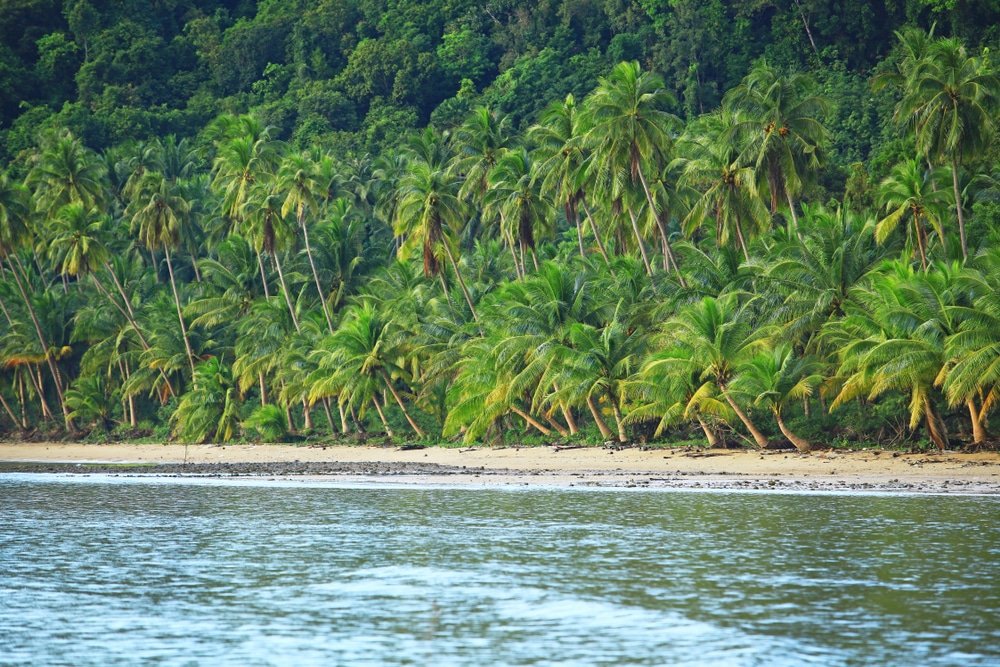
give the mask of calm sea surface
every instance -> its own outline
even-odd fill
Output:
[[[263,665],[500,664],[811,665],[1000,665],[1000,502],[998,498],[615,491],[382,488],[66,477],[0,474],[0,665]]]

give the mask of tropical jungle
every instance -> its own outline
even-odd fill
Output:
[[[975,448],[997,445],[989,422],[1000,401],[1000,76],[993,53],[1000,41],[1000,5],[993,0],[637,0],[426,0],[116,0],[11,0],[0,17],[0,427],[9,438],[173,439],[180,442],[285,441],[436,443],[694,443],[720,446]]]

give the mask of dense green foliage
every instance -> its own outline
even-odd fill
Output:
[[[529,11],[507,3],[260,3],[66,3],[61,15],[51,3],[26,0],[0,20],[6,38],[0,71],[21,104],[0,100],[8,168],[0,180],[1,426],[9,432],[46,428],[171,436],[189,442],[385,433],[393,437],[493,442],[523,428],[518,438],[639,440],[700,438],[760,446],[782,439],[805,451],[816,441],[985,443],[1000,384],[1000,173],[995,136],[1000,82],[985,45],[997,37],[992,4],[844,4],[834,17],[818,3],[544,3]],[[907,27],[892,38],[884,26],[938,19],[950,38]]]

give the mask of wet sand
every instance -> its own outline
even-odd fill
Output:
[[[418,449],[364,446],[216,445],[101,445],[50,443],[0,443],[0,469],[8,471],[130,475],[197,476],[380,482],[399,484],[438,484],[484,486],[637,487],[646,488],[804,490],[829,491],[843,490],[1000,494],[1000,454],[955,452],[914,454],[879,451],[820,451],[805,455],[787,451],[763,452],[725,450],[570,448],[541,447],[496,449],[480,448],[468,449],[433,447]]]

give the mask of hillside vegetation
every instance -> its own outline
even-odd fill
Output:
[[[0,330],[0,428],[12,435],[61,432],[74,437],[170,437],[186,442],[371,436],[453,442],[652,440],[810,447],[841,443],[951,447],[988,445],[1000,380],[1000,156],[996,139],[1000,81],[993,57],[1000,11],[993,2],[587,2],[184,2],[151,3],[19,0],[0,17]]]

